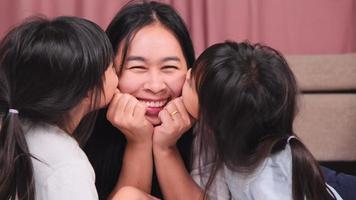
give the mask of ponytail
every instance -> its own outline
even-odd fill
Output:
[[[8,112],[2,119],[0,134],[0,199],[7,199],[12,200],[16,199],[23,200],[35,200],[35,190],[33,174],[33,168],[30,155],[28,149],[24,134],[21,126],[20,119],[18,114],[13,112]]]
[[[337,199],[326,185],[325,181],[318,164],[312,155],[307,149],[303,143],[297,139],[290,139],[289,143],[291,147],[292,157],[292,195],[294,200],[305,200],[303,199],[312,200],[326,200]]]

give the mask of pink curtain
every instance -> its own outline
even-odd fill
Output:
[[[266,1],[259,0],[160,0],[176,8],[188,25],[198,54],[205,48],[214,43],[223,41],[227,39],[240,41],[245,40],[267,44],[287,54],[328,54],[356,52],[356,0],[350,0],[272,0]],[[87,18],[97,23],[104,29],[121,6],[129,0],[51,0],[1,0],[0,5],[0,38],[12,26],[28,16],[35,14],[41,14],[51,17],[62,15],[74,15]]]
[[[116,13],[128,0],[103,0],[105,1],[97,0],[0,0],[0,37],[2,37],[9,27],[13,26],[19,23],[27,17],[34,15],[43,15],[49,17],[53,17],[63,15],[70,15],[83,17],[95,22],[105,29],[108,24],[113,17]]]

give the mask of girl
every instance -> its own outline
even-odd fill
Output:
[[[90,132],[92,122],[95,118],[95,114],[90,112],[107,105],[115,93],[118,81],[113,64],[113,54],[111,45],[104,32],[96,25],[89,21],[74,17],[61,17],[51,20],[38,18],[25,22],[11,30],[0,43],[0,111],[3,115],[0,136],[0,199],[23,199],[27,200],[38,199],[98,199],[94,183],[95,179],[93,170],[86,156],[79,146],[85,141]],[[86,115],[85,119],[81,120]]]
[[[166,134],[160,136],[166,145],[160,147],[161,162],[165,162],[165,167],[171,171],[171,182],[175,181],[175,187],[171,188],[173,194],[171,199],[263,199],[277,199],[312,200],[341,199],[336,192],[326,185],[317,163],[311,154],[293,132],[293,122],[296,110],[296,101],[298,93],[296,82],[293,74],[284,58],[276,51],[266,46],[243,43],[226,42],[214,45],[205,50],[188,73],[182,92],[183,101],[189,113],[199,120],[195,126],[196,140],[195,161],[191,174],[198,185],[194,182],[184,170],[175,150],[175,139],[180,137]],[[176,114],[172,115],[172,120],[177,121]],[[173,109],[167,113],[175,113]]]
[[[183,90],[183,96],[184,102],[189,102],[189,97],[193,97],[196,103],[187,108],[192,115],[200,118],[197,127],[197,136],[199,141],[198,158],[198,166],[202,166],[208,159],[212,159],[210,172],[205,185],[205,194],[211,188],[214,181],[218,186],[214,189],[219,192],[221,184],[225,184],[227,193],[216,193],[219,199],[231,198],[236,199],[293,199],[297,200],[308,199],[336,199],[326,185],[317,163],[311,154],[293,132],[293,123],[296,107],[296,99],[298,91],[294,76],[284,58],[275,50],[266,46],[227,42],[222,44],[216,44],[206,50],[199,58]],[[199,174],[199,183],[204,182],[204,171],[200,167]],[[199,100],[199,110],[197,105]]]

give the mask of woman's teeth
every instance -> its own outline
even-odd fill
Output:
[[[162,101],[140,101],[144,103],[149,107],[160,107],[164,106],[167,101],[168,100],[164,100]]]

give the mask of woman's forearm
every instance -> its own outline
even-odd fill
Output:
[[[203,192],[201,188],[196,184],[185,167],[183,161],[177,148],[176,147],[163,150],[158,148],[153,148],[155,166],[157,174],[161,189],[165,199],[170,200],[174,200],[185,199],[195,200],[202,199]]]
[[[151,190],[152,178],[153,165],[152,150],[152,143],[143,143],[141,144],[127,144],[124,155],[122,167],[120,173],[120,175],[114,190],[111,194],[109,199],[113,198],[120,188],[127,186],[132,186],[137,188],[149,194]]]

